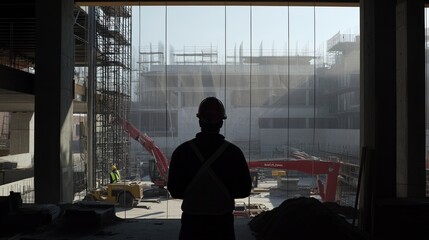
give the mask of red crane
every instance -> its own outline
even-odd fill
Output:
[[[324,202],[334,202],[336,193],[337,183],[339,172],[340,166],[340,162],[332,162],[317,160],[300,159],[298,160],[279,160],[273,161],[269,160],[265,161],[250,161],[248,164],[250,169],[258,168],[283,169],[300,171],[308,174],[317,175],[317,183],[319,194]],[[323,183],[319,177],[320,174],[326,174],[326,188]]]
[[[156,168],[159,174],[159,177],[152,174],[150,174],[151,180],[156,186],[161,187],[165,187],[167,183],[168,170],[169,166],[169,162],[164,154],[156,144],[155,144],[153,139],[146,134],[139,131],[136,127],[126,120],[122,118],[119,118],[125,131],[130,135],[130,137],[134,139],[140,143],[145,149],[148,152],[154,157]]]
[[[321,174],[326,174],[326,183],[324,185],[320,178],[317,179],[317,183],[319,194],[324,202],[331,202],[335,201],[336,191],[340,165],[340,162],[331,162],[318,160],[302,159],[293,160],[287,159],[289,160],[261,160],[248,162],[249,169],[265,168],[274,169],[294,170],[318,176]],[[150,175],[152,181],[156,186],[165,187],[167,183],[169,162],[165,155],[148,135],[139,131],[136,127],[126,120],[122,118],[119,118],[125,131],[134,139],[140,143],[145,149],[148,152],[154,157],[156,168],[159,174],[159,178],[153,175]]]

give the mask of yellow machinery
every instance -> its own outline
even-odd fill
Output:
[[[85,197],[82,201],[98,201],[110,203],[117,203],[123,207],[133,207],[137,205],[139,201],[143,198],[143,188],[141,184],[134,182],[120,182],[116,183],[109,184],[105,187],[98,188],[90,191]]]
[[[284,170],[280,170],[274,169],[276,170],[272,170],[272,176],[275,177],[281,177],[286,176],[286,171]]]

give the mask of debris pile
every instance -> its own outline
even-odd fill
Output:
[[[365,240],[369,238],[357,228],[351,224],[342,216],[333,211],[331,207],[314,198],[308,197],[301,197],[286,200],[279,206],[269,211],[264,212],[256,216],[249,222],[249,226],[258,240],[296,239],[315,239],[338,240]]]
[[[0,196],[0,231],[0,236],[13,236],[17,234],[66,234],[64,233],[83,234],[93,231],[108,225],[121,221],[115,214],[115,204],[95,202],[80,202],[72,204],[68,203],[54,204],[23,204],[21,194],[11,191],[9,196]]]
[[[24,232],[35,231],[35,229],[51,224],[58,217],[60,213],[60,208],[53,204],[43,204],[39,205],[31,204],[23,204],[21,194],[17,192],[10,191],[10,196],[0,196],[0,224],[3,228],[0,228],[0,235],[8,235],[13,234],[17,232]]]

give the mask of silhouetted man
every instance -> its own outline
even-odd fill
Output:
[[[243,153],[237,146],[225,140],[224,136],[219,133],[223,123],[226,118],[225,109],[221,101],[214,97],[208,97],[200,103],[197,115],[201,129],[195,138],[183,143],[176,148],[172,155],[169,171],[168,190],[173,198],[183,199],[182,208],[181,228],[179,239],[184,240],[196,239],[201,240],[235,240],[233,209],[235,204],[233,199],[248,197],[251,191],[251,179],[248,166]]]

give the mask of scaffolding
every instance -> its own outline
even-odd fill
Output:
[[[9,127],[10,119],[10,113],[8,112],[0,112],[1,129],[0,132],[0,156],[4,154],[2,153],[8,152],[10,145],[10,131]]]
[[[129,156],[130,148],[130,142],[129,137],[124,130],[122,126],[118,121],[118,116],[128,118],[130,103],[131,55],[131,7],[123,6],[104,6],[95,8],[96,24],[96,47],[97,55],[95,93],[95,126],[94,130],[95,142],[95,177],[98,185],[104,185],[109,183],[109,174],[112,164],[116,164],[124,179],[129,176],[130,162]]]
[[[209,64],[209,65],[218,64],[218,56],[217,47],[211,46],[185,46],[182,51],[176,51],[172,52],[173,58],[172,60],[174,64],[182,65]]]

